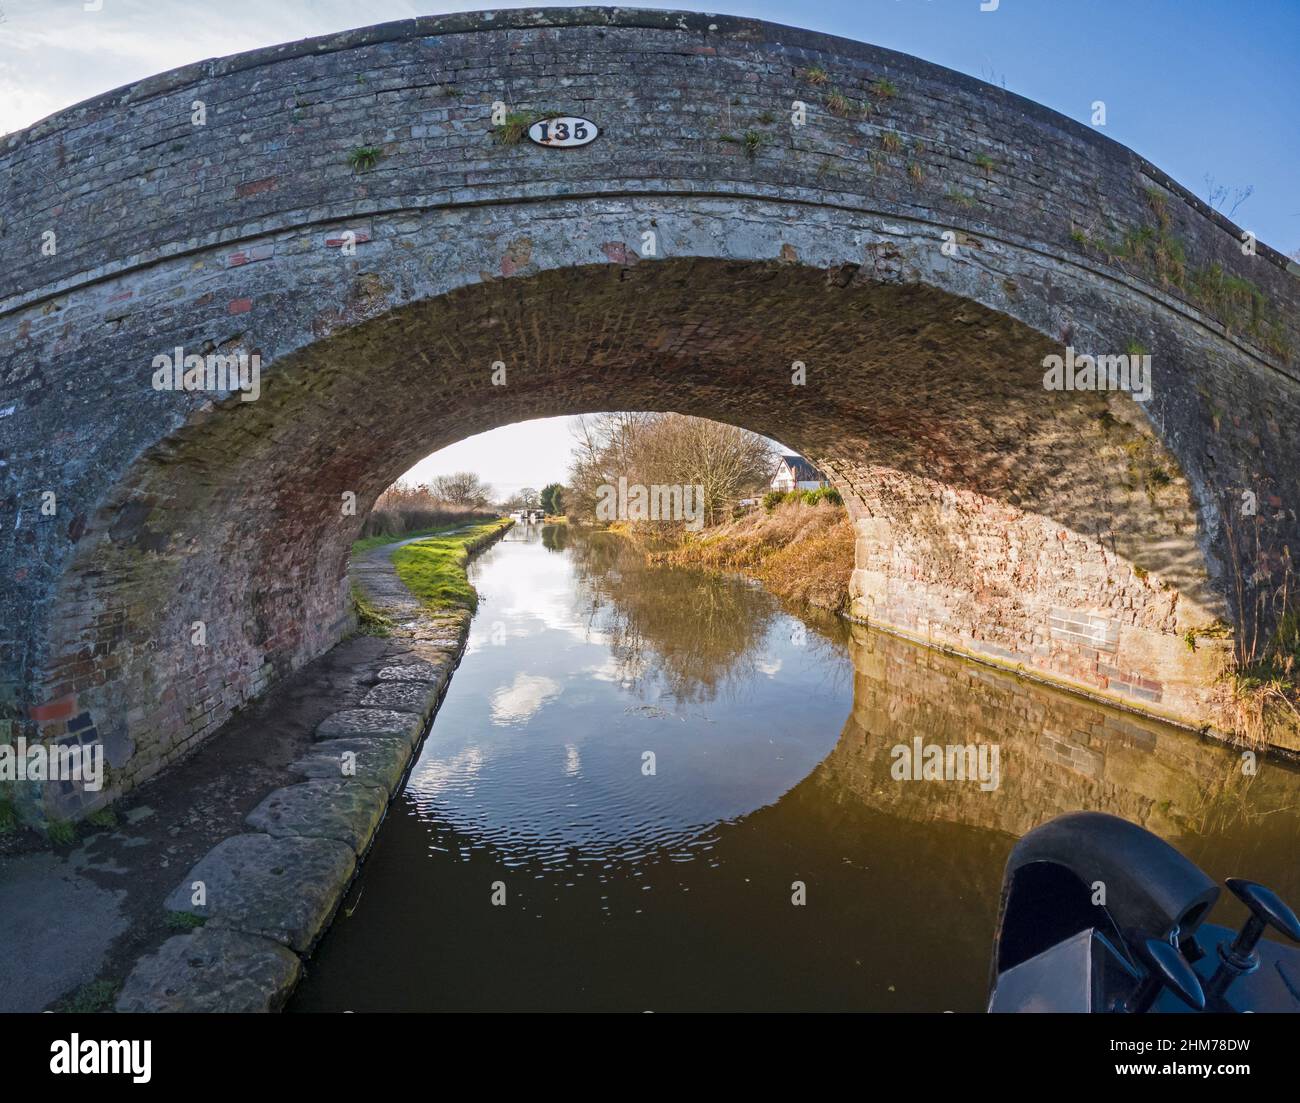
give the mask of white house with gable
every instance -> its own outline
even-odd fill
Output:
[[[784,492],[796,490],[815,490],[829,486],[829,481],[822,473],[801,456],[792,454],[780,456],[779,464],[770,484],[771,489]]]

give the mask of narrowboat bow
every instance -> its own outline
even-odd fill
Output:
[[[1213,880],[1173,847],[1139,826],[1112,815],[1085,812],[1061,816],[1026,834],[1013,849],[1004,874],[992,969],[989,1012],[1300,1012],[1300,949],[1262,936],[1269,930],[1291,943],[1300,943],[1300,921],[1290,907],[1266,886],[1230,877],[1225,885],[1248,909],[1246,921],[1238,931],[1206,922],[1221,892]]]

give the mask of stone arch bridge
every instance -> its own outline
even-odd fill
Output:
[[[264,685],[328,649],[351,625],[345,557],[369,503],[414,460],[460,438],[521,419],[611,409],[674,410],[740,424],[803,450],[841,489],[858,529],[853,611],[869,621],[1194,725],[1216,720],[1213,680],[1233,642],[1191,637],[1228,625],[1247,643],[1277,607],[1297,537],[1295,494],[1300,438],[1300,285],[1271,248],[1243,252],[1241,231],[1136,154],[1088,128],[996,87],[889,50],[762,22],[696,14],[594,8],[443,16],[383,25],[192,65],[92,99],[0,143],[0,502],[0,732],[53,742],[102,742],[110,769],[102,793],[45,791],[26,815],[77,815],[131,788],[195,746]],[[1151,356],[1151,396],[1045,389],[1043,359],[1074,354]],[[158,356],[258,355],[259,398],[155,388]],[[583,148],[545,149],[491,123],[496,101],[514,123],[561,112],[592,119],[602,134]]]

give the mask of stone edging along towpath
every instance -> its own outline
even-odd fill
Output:
[[[234,1012],[279,1010],[301,977],[303,962],[329,925],[404,778],[464,650],[472,613],[465,608],[432,614],[404,587],[390,560],[393,549],[418,537],[369,550],[350,564],[352,581],[391,623],[391,634],[410,646],[400,656],[374,660],[374,669],[360,672],[367,688],[355,707],[333,713],[317,726],[311,748],[289,767],[303,781],[272,791],[245,817],[246,832],[227,837],[200,858],[166,900],[167,910],[194,917],[195,930],[169,938],[157,951],[140,959],[127,977],[115,1005],[120,1012],[181,1011]],[[509,527],[508,523],[466,545],[469,557],[497,540]]]

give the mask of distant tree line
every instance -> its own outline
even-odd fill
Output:
[[[499,505],[503,512],[528,509],[543,509],[547,515],[558,515],[564,513],[564,487],[557,482],[546,485],[540,492],[531,487],[524,487],[517,493],[502,501]]]
[[[391,486],[380,495],[363,525],[360,535],[364,537],[390,535],[396,538],[450,524],[491,519],[499,514],[491,504],[492,489],[471,473],[462,472],[435,478],[431,483],[413,486],[399,483]]]

